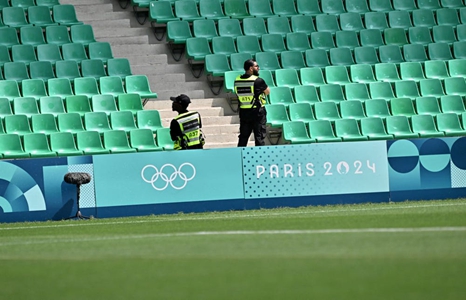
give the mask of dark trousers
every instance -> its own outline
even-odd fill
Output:
[[[259,108],[251,109],[240,109],[239,115],[240,117],[240,131],[238,143],[238,147],[243,147],[247,146],[251,133],[254,133],[255,146],[261,146],[265,145],[266,129],[266,124],[267,120],[266,115],[266,111],[264,107]]]

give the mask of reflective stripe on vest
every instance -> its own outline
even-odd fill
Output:
[[[248,78],[244,79],[241,78],[242,75],[236,78],[234,83],[235,93],[237,94],[239,103],[241,109],[249,109],[253,107],[255,102],[254,95],[254,82],[259,77],[252,75]],[[263,107],[265,103],[265,95],[263,94],[258,95]]]
[[[175,149],[182,149],[182,143],[189,147],[189,146],[200,145],[200,117],[199,113],[195,112],[188,112],[179,115],[174,118],[179,124],[182,134],[183,132],[183,137],[180,137],[175,143]]]

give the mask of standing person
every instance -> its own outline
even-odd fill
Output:
[[[195,111],[188,111],[187,108],[191,102],[189,97],[183,93],[178,96],[169,98],[173,101],[172,106],[172,110],[178,112],[178,116],[173,119],[170,124],[170,132],[171,138],[174,142],[174,150],[198,149],[202,149],[205,142],[201,129],[202,127],[201,117],[199,113]]]
[[[271,91],[263,79],[259,77],[259,66],[254,59],[249,59],[244,62],[244,66],[245,74],[237,77],[234,84],[235,92],[238,96],[239,106],[240,130],[238,143],[238,147],[243,147],[247,146],[249,138],[252,132],[254,132],[255,146],[261,146],[265,145],[266,127],[267,118],[266,120],[265,98]]]

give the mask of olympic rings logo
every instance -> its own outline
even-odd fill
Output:
[[[192,180],[196,174],[196,170],[194,166],[190,163],[183,163],[177,168],[171,164],[165,164],[159,169],[153,165],[146,165],[141,171],[141,176],[144,181],[151,184],[155,190],[162,191],[166,189],[170,185],[177,190],[181,190],[186,186],[188,181]],[[187,174],[193,173],[189,178],[183,171],[183,167],[185,171],[192,171]],[[152,176],[146,178],[146,173],[153,174]],[[162,182],[162,185],[156,185],[157,182]],[[150,173],[149,170],[153,170]],[[179,178],[176,182],[174,181]]]

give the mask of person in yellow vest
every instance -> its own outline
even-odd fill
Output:
[[[195,111],[188,111],[187,109],[191,101],[189,97],[183,93],[178,96],[169,98],[172,100],[172,110],[178,112],[178,116],[173,119],[170,124],[170,132],[171,138],[174,142],[174,150],[199,149],[203,149],[205,142],[201,129],[202,127],[201,117],[199,113]]]
[[[238,139],[238,147],[243,147],[247,146],[249,138],[252,132],[254,133],[255,146],[261,146],[265,145],[267,115],[265,107],[266,100],[265,98],[271,91],[263,79],[259,77],[259,66],[256,61],[252,59],[248,59],[244,63],[245,74],[239,76],[235,79],[234,88],[238,97],[239,105],[240,131]]]

